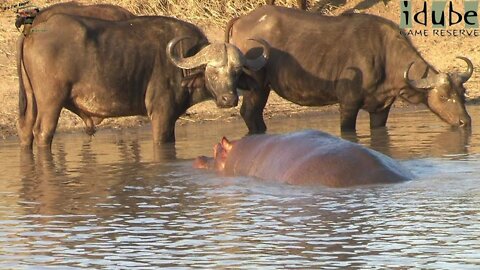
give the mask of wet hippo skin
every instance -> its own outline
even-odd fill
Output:
[[[221,142],[214,146],[214,158],[200,156],[194,162],[194,168],[212,169],[225,176],[251,176],[259,179],[297,185],[323,185],[331,187],[345,187],[358,185],[384,183],[394,183],[412,179],[413,175],[404,168],[396,161],[383,154],[358,144],[353,143],[320,131],[308,130],[282,135],[256,135],[248,136],[236,141],[230,142],[227,138],[222,138]]]

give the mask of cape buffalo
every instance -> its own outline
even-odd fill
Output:
[[[473,65],[469,59],[460,56],[468,65],[467,71],[462,73],[442,73],[426,62],[397,25],[390,21],[373,15],[361,14],[351,14],[340,16],[325,16],[283,7],[263,6],[242,17],[232,19],[226,27],[226,41],[237,46],[243,53],[256,54],[256,48],[244,40],[253,37],[263,38],[271,47],[271,54],[267,64],[261,71],[251,75],[242,85],[251,91],[245,91],[241,112],[250,133],[260,133],[266,130],[262,114],[271,88],[282,97],[297,104],[307,106],[321,106],[340,103],[341,130],[354,130],[358,111],[362,108],[370,113],[370,128],[385,126],[390,108],[396,98],[401,97],[412,103],[424,103],[437,115],[452,126],[469,126],[471,121],[465,107],[465,89],[463,85],[473,74]]]
[[[135,17],[135,15],[129,11],[119,6],[108,4],[104,4],[84,5],[73,1],[69,2],[55,4],[41,10],[37,8],[23,11],[24,15],[20,14],[17,17],[15,24],[18,30],[23,24],[25,28],[29,23],[33,26],[46,21],[52,16],[56,14],[62,14],[75,15],[96,18],[115,21],[118,20],[126,20]],[[28,34],[29,29],[24,29],[24,34]]]
[[[83,5],[76,2],[67,2],[63,3],[55,4],[41,10],[37,8],[26,10],[18,14],[15,24],[18,30],[23,24],[24,28],[18,40],[17,57],[17,69],[19,78],[23,78],[21,72],[22,66],[21,55],[23,55],[23,45],[25,36],[29,34],[31,27],[47,21],[52,16],[56,14],[65,14],[96,18],[113,21],[120,20],[125,20],[136,16],[129,11],[118,6],[107,4]],[[83,114],[80,114],[86,125],[86,132],[89,134],[93,134],[95,130],[92,119],[98,124],[103,119],[92,117],[83,117]],[[22,114],[25,113],[25,96],[20,92],[19,108],[20,114],[19,128],[23,128],[24,122],[22,118]],[[22,79],[19,79],[20,86],[19,89],[23,89],[23,83]],[[27,137],[31,137],[31,134],[27,133]],[[31,142],[31,138],[26,140]],[[18,134],[21,134],[20,129]]]
[[[153,138],[155,143],[169,142],[174,141],[174,129],[176,120],[191,106],[208,98],[214,98],[218,107],[231,107],[237,105],[238,99],[236,92],[238,78],[245,68],[252,72],[261,68],[266,62],[269,50],[265,49],[264,54],[254,59],[246,59],[236,47],[227,43],[210,44],[200,29],[191,24],[174,18],[164,17],[138,17],[128,20],[114,22],[84,17],[59,14],[51,16],[47,21],[33,26],[30,34],[25,38],[21,57],[20,99],[25,101],[20,107],[19,132],[22,147],[31,148],[34,137],[37,147],[50,148],[61,110],[65,107],[83,118],[90,127],[94,127],[94,120],[112,117],[139,115],[147,115],[152,120]]]

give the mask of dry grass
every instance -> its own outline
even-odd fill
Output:
[[[192,22],[203,23],[207,22],[222,25],[230,18],[242,15],[254,9],[259,6],[265,5],[266,1],[252,0],[180,0],[161,0],[157,1],[153,0],[142,0],[138,1],[124,0],[112,1],[112,3],[116,3],[127,8],[137,14],[146,15],[167,15],[179,18],[187,19]],[[277,4],[288,6],[295,6],[295,0],[279,0]]]
[[[266,4],[266,0],[140,0],[136,1],[132,0],[120,0],[116,1],[112,0],[79,0],[79,2],[86,4],[105,3],[109,3],[121,6],[129,10],[138,15],[165,15],[183,19],[192,22],[202,24],[208,23],[218,26],[222,26],[231,18],[243,15],[256,8]],[[335,0],[308,0],[308,5],[311,9],[328,11],[335,7]],[[67,1],[50,1],[39,0],[35,1],[30,1],[32,5],[40,7],[48,6],[52,4]],[[292,7],[296,7],[296,0],[276,0],[275,4],[281,6]],[[6,1],[6,5],[14,4],[17,1]]]

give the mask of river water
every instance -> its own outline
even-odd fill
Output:
[[[261,182],[251,178],[226,178],[191,168],[192,159],[199,155],[211,155],[213,145],[224,135],[235,140],[245,134],[246,128],[242,121],[189,124],[177,127],[177,144],[153,148],[149,127],[116,131],[101,130],[91,139],[79,132],[58,134],[54,139],[53,155],[21,154],[16,139],[2,141],[0,147],[0,269],[125,269],[129,268],[148,269],[213,269],[333,269],[337,268],[380,269],[480,269],[480,130],[477,125],[480,107],[469,107],[474,126],[471,132],[451,129],[427,110],[392,112],[387,128],[369,132],[367,114],[361,114],[357,133],[340,134],[338,113],[321,113],[268,120],[269,133],[280,133],[309,128],[322,130],[373,148],[397,159],[417,176],[415,180],[398,184],[335,189],[320,187],[303,187]]]

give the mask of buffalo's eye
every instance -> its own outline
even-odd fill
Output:
[[[233,71],[236,73],[241,73],[242,71],[242,67],[240,66],[235,66],[237,67],[233,67]]]

